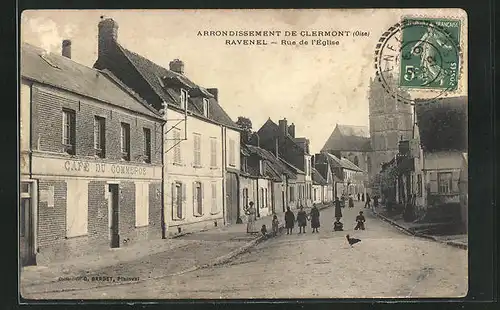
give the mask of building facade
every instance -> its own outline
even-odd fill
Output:
[[[371,152],[370,155],[371,164],[370,175],[371,179],[376,174],[380,172],[382,164],[391,160],[398,152],[398,142],[401,140],[411,140],[413,129],[413,113],[412,106],[398,101],[385,90],[378,81],[371,80],[369,94],[369,124]],[[406,97],[406,94],[400,93],[401,96]]]
[[[300,205],[307,206],[312,206],[312,165],[311,156],[309,153],[309,141],[304,138],[297,138],[289,133],[295,134],[294,126],[292,123],[292,129],[289,127],[286,119],[279,120],[279,126],[269,118],[262,127],[257,132],[260,147],[267,150],[272,153],[278,154],[279,159],[291,170],[297,175],[294,186],[291,182],[288,186],[289,190],[288,200],[291,206],[299,207]]]
[[[99,250],[120,247],[147,239],[161,239],[163,232],[162,203],[162,139],[163,121],[160,115],[108,73],[83,66],[66,57],[50,54],[29,44],[23,44],[21,52],[21,91],[20,95],[21,127],[21,175],[20,240],[22,265],[29,265],[83,255]],[[70,42],[66,41],[63,51],[67,53]]]
[[[118,24],[112,19],[102,19],[98,26],[98,58],[93,67],[108,70],[118,77],[121,81],[145,99],[149,105],[163,114],[166,122],[163,134],[165,138],[164,143],[164,197],[165,205],[164,216],[169,227],[169,234],[176,234],[186,230],[193,231],[220,224],[236,222],[238,217],[239,187],[238,180],[240,152],[239,153],[240,133],[239,128],[229,117],[218,103],[218,88],[206,89],[192,82],[185,74],[185,64],[179,59],[172,60],[167,69],[123,47],[118,41]]]

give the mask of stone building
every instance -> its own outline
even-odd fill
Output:
[[[413,130],[413,111],[412,106],[406,103],[398,101],[387,92],[377,80],[370,80],[369,101],[369,121],[370,127],[369,131],[371,150],[370,156],[371,162],[370,176],[371,178],[380,171],[382,163],[389,162],[398,152],[398,144],[400,140],[407,140],[411,139]]]
[[[21,49],[20,119],[21,129],[20,147],[21,151],[20,241],[21,265],[45,264],[51,261],[64,259],[128,245],[147,239],[162,239],[162,133],[164,121],[161,116],[144,101],[116,79],[110,72],[86,67],[71,60],[70,42],[65,40],[63,44],[63,56],[50,53],[23,42]]]

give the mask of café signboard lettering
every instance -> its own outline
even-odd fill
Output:
[[[77,176],[86,177],[109,178],[129,178],[152,179],[161,179],[162,167],[160,166],[148,166],[136,165],[129,163],[107,163],[92,161],[67,159],[42,157],[34,156],[33,158],[32,173],[36,175],[54,175]]]
[[[99,163],[92,163],[81,161],[67,160],[64,164],[64,168],[68,171],[77,171],[90,172],[91,168],[94,172],[101,173],[105,174],[107,170],[116,175],[146,175],[146,167],[142,167],[126,165],[115,164]]]

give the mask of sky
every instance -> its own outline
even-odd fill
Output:
[[[185,64],[185,75],[200,86],[219,89],[219,103],[235,122],[240,115],[250,118],[256,131],[269,117],[277,124],[279,119],[285,118],[296,126],[296,136],[309,138],[311,152],[319,152],[337,124],[368,126],[369,122],[367,93],[370,78],[375,75],[374,62],[375,46],[380,37],[389,27],[398,22],[403,14],[420,13],[424,11],[373,9],[359,10],[338,9],[334,10],[63,10],[24,11],[21,18],[21,41],[41,47],[50,52],[61,53],[61,44],[64,39],[72,39],[72,60],[91,67],[97,59],[97,30],[101,15],[113,18],[118,24],[118,42],[126,48],[145,57],[166,68],[172,59],[181,59]],[[302,45],[232,46],[224,44],[226,39],[252,39],[239,37],[198,36],[198,31],[263,30],[300,31],[354,31],[369,32],[368,36],[349,36],[320,38],[340,41],[338,45],[330,46]],[[282,37],[253,37],[279,43],[284,39],[299,41],[303,39],[309,41],[318,37]],[[452,14],[464,14],[455,9]]]

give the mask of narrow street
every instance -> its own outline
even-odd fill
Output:
[[[25,298],[86,299],[123,299],[234,298],[331,298],[454,297],[464,296],[467,292],[467,251],[431,241],[406,235],[390,225],[373,216],[369,210],[362,208],[362,202],[356,202],[353,209],[343,208],[344,232],[332,232],[333,208],[324,209],[321,213],[321,226],[319,234],[312,234],[309,226],[307,233],[300,235],[296,228],[293,235],[284,234],[260,244],[246,253],[237,257],[229,263],[213,268],[203,269],[177,276],[126,285],[104,287],[86,290],[29,295]],[[354,219],[360,210],[364,210],[366,220],[366,231],[354,231]],[[351,248],[346,241],[346,233],[363,240]]]

